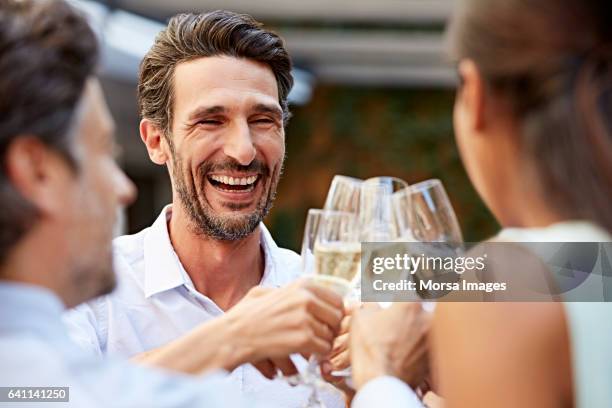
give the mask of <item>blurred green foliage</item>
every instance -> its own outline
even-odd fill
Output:
[[[336,173],[362,178],[384,175],[400,177],[410,183],[432,178],[442,179],[458,216],[466,242],[485,239],[495,233],[499,227],[472,187],[462,165],[453,137],[452,112],[454,93],[449,90],[419,90],[358,88],[318,86],[309,105],[295,108],[286,133],[287,157],[274,208],[266,222],[279,245],[299,251],[307,208],[321,208],[332,178]]]

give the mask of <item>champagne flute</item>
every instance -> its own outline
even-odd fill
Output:
[[[463,250],[463,239],[460,227],[454,210],[441,181],[437,179],[429,179],[411,186],[408,191],[411,197],[412,206],[410,212],[410,229],[416,241],[424,243],[423,249],[435,252],[440,255],[456,256]],[[420,271],[419,275],[422,279],[426,278],[431,279],[436,277],[436,271]],[[435,304],[431,302],[423,302],[423,309],[431,311],[435,308]],[[427,297],[436,297],[433,293],[427,293]],[[457,277],[451,274],[449,279]]]
[[[409,222],[405,217],[406,212],[396,212],[394,207],[401,204],[409,206],[411,198],[402,195],[403,199],[397,194],[409,187],[404,180],[393,177],[373,177],[364,181],[361,186],[359,205],[359,230],[360,241],[371,243],[369,248],[374,251],[379,250],[374,248],[372,243],[378,242],[382,248],[385,242],[396,241],[401,238],[400,232],[404,230],[403,226]],[[361,291],[360,273],[355,281],[351,295],[346,298],[348,302],[358,299]],[[343,370],[332,371],[332,375],[336,377],[350,377],[352,371],[350,367]],[[364,260],[368,263],[373,251],[364,254]],[[378,302],[383,308],[391,305],[387,302]]]
[[[359,211],[360,197],[363,180],[351,177],[340,175],[336,175],[333,179],[328,192],[323,209],[327,210],[347,212],[357,214]]]
[[[360,264],[361,246],[358,221],[354,214],[343,212],[326,212],[321,215],[317,236],[314,247],[315,269],[314,278],[316,282],[333,290],[345,297],[349,294],[352,283],[360,276]]]
[[[423,242],[445,242],[455,246],[460,246],[463,242],[461,230],[454,211],[447,194],[440,180],[436,179],[431,179],[410,186],[412,206],[412,228],[415,234],[416,239]]]
[[[322,209],[308,209],[303,237],[301,250],[302,268],[302,272],[305,274],[314,274],[314,247],[322,215],[327,211]]]
[[[311,278],[318,284],[335,290],[343,295],[347,290],[344,282],[338,282],[316,273],[316,252],[315,248],[321,228],[321,225],[334,224],[338,227],[344,228],[350,230],[356,226],[355,215],[350,213],[331,211],[320,209],[309,209],[307,215],[301,251],[303,267],[303,273]],[[319,361],[312,355],[305,371],[285,378],[291,385],[304,385],[310,387],[312,391],[309,397],[306,407],[325,407],[319,396],[318,390],[326,384],[322,379],[318,370]],[[330,227],[322,227],[327,231]]]
[[[319,274],[316,269],[321,267],[318,263],[322,256],[322,253],[326,251],[335,244],[329,244],[332,242],[339,242],[340,239],[345,240],[350,239],[353,251],[360,253],[359,228],[356,215],[348,212],[334,211],[319,209],[309,209],[306,222],[302,244],[301,254],[304,274],[309,275],[318,283],[324,286],[336,286],[330,282],[334,280],[326,278],[327,273]],[[359,276],[359,270],[353,272],[351,279],[348,281],[349,286],[355,283],[356,278]],[[345,288],[338,288],[338,291],[344,292]],[[338,285],[344,286],[344,282]],[[341,274],[337,271],[336,275]]]
[[[364,181],[361,191],[359,216],[361,229],[361,235],[362,241],[375,242],[387,242],[399,239],[407,221],[403,219],[404,213],[396,211],[395,207],[401,204],[410,207],[410,197],[401,196],[399,193],[403,191],[409,187],[407,183],[399,178],[391,177],[374,177]]]
[[[360,225],[356,214],[337,212],[327,212],[321,218],[314,248],[315,264],[315,281],[320,284],[337,292],[348,302],[354,297],[356,285],[359,283],[361,270],[361,256]],[[339,377],[350,377],[350,369],[332,372],[332,375]]]
[[[361,194],[360,209],[361,241],[371,243],[368,247],[368,252],[364,254],[364,259],[368,264],[373,252],[398,250],[396,245],[394,250],[383,243],[402,241],[405,237],[405,232],[409,223],[410,196],[404,193],[409,186],[404,180],[393,177],[374,177],[364,181]],[[383,307],[388,307],[390,302],[378,302]],[[372,278],[366,276],[364,278]],[[380,243],[380,245],[373,244]]]

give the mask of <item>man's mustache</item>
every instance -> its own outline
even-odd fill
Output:
[[[260,160],[254,160],[248,165],[242,165],[234,159],[229,159],[222,162],[205,162],[200,165],[199,170],[202,175],[205,175],[214,172],[233,171],[241,173],[256,173],[266,177],[270,175],[270,169],[265,163]]]

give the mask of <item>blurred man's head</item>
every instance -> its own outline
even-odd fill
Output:
[[[133,187],[115,163],[113,156],[113,124],[94,73],[97,55],[96,39],[86,21],[62,1],[26,1],[3,0],[0,4],[0,145],[2,167],[0,171],[0,201],[4,204],[0,216],[0,258],[1,278],[46,286],[55,291],[69,307],[111,290],[115,283],[111,257],[112,228],[118,204],[129,202],[134,193]]]
[[[186,211],[193,231],[219,240],[231,241],[241,239],[255,230],[272,205],[284,158],[284,126],[288,118],[287,97],[292,85],[291,62],[281,39],[248,16],[223,11],[199,15],[183,14],[171,19],[167,28],[161,32],[141,64],[138,92],[141,117],[141,135],[155,164],[167,164],[171,177],[175,202]]]

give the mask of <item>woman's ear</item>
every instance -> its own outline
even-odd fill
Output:
[[[169,155],[167,143],[163,140],[164,136],[163,131],[154,123],[150,120],[145,118],[141,120],[139,128],[140,130],[140,136],[146,147],[151,161],[159,165],[165,165],[169,158]]]

